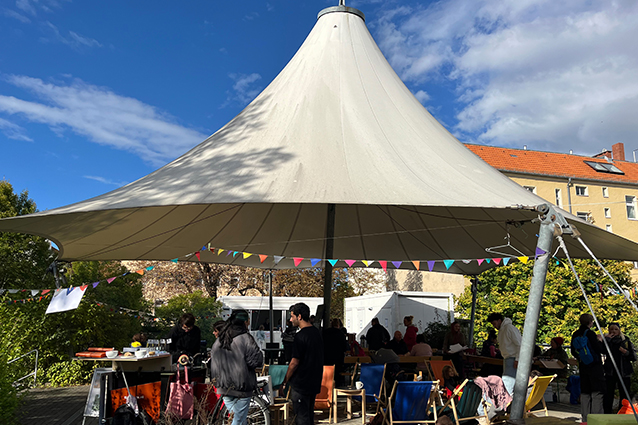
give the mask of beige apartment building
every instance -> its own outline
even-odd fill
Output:
[[[638,242],[638,163],[626,161],[623,142],[613,145],[611,152],[606,150],[592,157],[568,154],[467,144],[464,145],[489,164],[522,186],[563,209],[613,233]]]

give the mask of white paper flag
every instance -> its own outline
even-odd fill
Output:
[[[86,288],[86,286],[83,291],[80,287],[72,287],[67,289],[63,288],[56,290],[52,299],[47,309],[46,314],[66,311],[76,309],[83,298]]]

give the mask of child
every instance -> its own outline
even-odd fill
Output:
[[[452,366],[447,365],[443,368],[442,372],[444,379],[443,385],[446,399],[450,398],[459,384],[459,380],[458,375]]]

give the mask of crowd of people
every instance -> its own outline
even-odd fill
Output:
[[[282,333],[285,360],[289,365],[283,386],[289,388],[297,425],[313,425],[313,406],[320,389],[324,365],[335,365],[336,385],[342,384],[345,354],[357,356],[369,354],[374,362],[386,364],[386,378],[391,381],[403,379],[399,356],[429,356],[440,354],[453,363],[443,370],[444,382],[440,383],[447,397],[451,397],[455,389],[465,380],[464,351],[468,345],[459,322],[452,323],[444,338],[440,349],[431,347],[423,334],[419,334],[411,315],[403,319],[404,328],[395,330],[392,335],[375,317],[360,344],[347,331],[340,319],[333,319],[328,327],[322,330],[315,325],[308,306],[300,302],[290,308],[290,319]],[[625,390],[631,391],[631,377],[636,356],[633,345],[618,323],[609,323],[607,335],[600,335],[592,330],[593,316],[583,313],[580,317],[580,327],[573,334],[570,343],[572,356],[578,360],[580,380],[580,396],[582,419],[585,423],[589,413],[612,413],[615,390],[625,396]],[[252,337],[249,331],[250,318],[247,311],[236,309],[228,320],[215,322],[214,329],[216,340],[211,350],[211,374],[219,394],[230,411],[234,412],[233,425],[245,425],[251,397],[257,385],[256,372],[264,364],[263,347],[263,327]],[[501,358],[503,365],[484,363],[475,382],[480,386],[491,389],[483,394],[497,394],[500,400],[487,400],[491,404],[506,407],[513,394],[522,338],[521,333],[512,320],[495,311],[486,318],[493,327],[478,354],[484,357]],[[192,355],[199,350],[199,329],[194,323],[194,317],[187,313],[171,331],[171,351]],[[569,356],[564,347],[565,338],[557,336],[551,339],[550,347],[543,352],[537,347],[534,360],[559,360],[563,366],[568,364]],[[531,376],[556,373],[557,369],[547,369],[544,362],[537,362],[541,365],[533,368]],[[427,364],[418,361],[415,372],[427,371]],[[566,369],[558,370],[559,376],[565,377]],[[632,399],[631,393],[622,398]],[[482,404],[478,413],[483,415]]]

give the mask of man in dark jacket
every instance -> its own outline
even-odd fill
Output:
[[[398,355],[404,355],[408,353],[407,345],[403,339],[403,334],[399,331],[395,331],[394,337],[391,341],[387,343],[385,348],[391,349],[393,351]]]
[[[339,319],[334,318],[331,322],[331,327],[324,330],[323,334],[324,350],[324,365],[335,365],[335,377],[336,385],[340,386],[344,384],[343,379],[345,378],[340,374],[343,372],[345,352],[350,349],[346,337],[341,328]]]
[[[263,366],[263,355],[253,337],[248,333],[247,324],[249,320],[248,313],[244,310],[234,311],[221,331],[211,350],[211,372],[218,394],[222,396],[227,409],[234,414],[232,425],[246,425],[251,398],[257,387],[256,369]]]
[[[168,336],[171,341],[169,345],[169,350],[172,355],[172,360],[175,362],[182,354],[186,354],[191,357],[200,352],[201,332],[200,328],[195,325],[195,318],[193,314],[189,313],[185,313],[181,317],[177,325],[172,328]]]
[[[366,336],[366,340],[368,344],[368,348],[371,350],[376,351],[385,346],[385,345],[390,339],[389,333],[386,328],[380,325],[378,318],[374,317],[371,322],[371,328],[367,331]]]
[[[294,343],[291,361],[282,387],[289,383],[291,387],[290,397],[296,417],[295,421],[297,425],[314,425],[314,407],[316,395],[320,392],[323,374],[323,343],[321,333],[310,321],[310,309],[305,303],[297,303],[291,307],[291,321],[293,325],[299,327]]]
[[[572,335],[571,350],[572,355],[579,360],[580,381],[581,391],[581,408],[582,422],[587,422],[587,417],[589,413],[603,413],[603,399],[606,386],[603,366],[601,357],[601,353],[605,352],[605,347],[602,341],[602,335],[598,335],[590,329],[593,323],[593,316],[589,314],[584,314],[580,316],[580,328]],[[592,362],[588,364],[584,363],[574,345],[577,337],[586,336],[589,349],[593,358]]]

